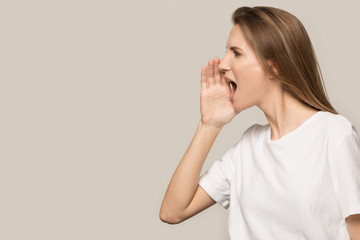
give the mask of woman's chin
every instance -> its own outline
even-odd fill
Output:
[[[235,112],[238,113],[239,113],[255,105],[253,104],[244,102],[244,101],[235,97],[232,102],[233,102],[233,107]]]

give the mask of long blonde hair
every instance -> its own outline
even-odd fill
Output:
[[[293,15],[281,9],[271,7],[258,6],[254,7],[241,7],[234,11],[232,17],[233,25],[238,24],[242,30],[248,43],[252,48],[266,71],[279,81],[283,91],[285,91],[301,102],[315,109],[338,114],[329,101],[324,85],[320,67],[317,60],[312,44],[306,30],[300,21]],[[273,66],[268,64],[269,59]]]

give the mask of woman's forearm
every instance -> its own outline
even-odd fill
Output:
[[[192,140],[188,148],[175,171],[170,182],[161,207],[160,214],[165,218],[171,216],[171,218],[175,218],[181,215],[181,214],[190,204],[198,185],[201,170],[208,154],[216,138],[222,129],[203,125],[201,121],[199,121],[198,127]]]

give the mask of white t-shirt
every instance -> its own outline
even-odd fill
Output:
[[[240,140],[223,155],[222,159],[214,162],[211,168],[201,176],[199,184],[214,200],[225,208],[229,210],[229,234],[232,240],[351,240],[345,222],[346,217],[352,214],[360,214],[360,138],[353,124],[343,116],[324,111],[318,111],[294,130],[277,140],[271,140],[271,129],[269,124],[265,125],[255,124],[246,130]]]

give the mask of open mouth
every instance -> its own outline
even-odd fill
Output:
[[[233,82],[233,81],[229,81],[231,82],[228,82],[230,87],[231,93],[234,93],[236,91],[237,87],[236,83]]]

